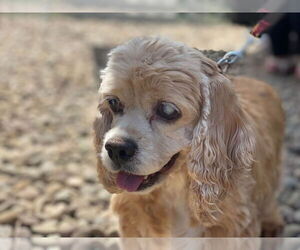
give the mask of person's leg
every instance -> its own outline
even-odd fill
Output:
[[[274,56],[279,57],[285,57],[289,55],[289,36],[291,28],[290,25],[290,20],[289,14],[284,14],[279,21],[272,26],[269,30],[268,33],[270,37],[272,45],[272,52]]]
[[[295,32],[296,38],[297,39],[294,44],[294,50],[296,62],[295,74],[296,78],[300,80],[300,13],[291,13],[290,16],[290,22],[292,31]]]
[[[279,21],[272,26],[268,31],[269,36],[271,41],[271,51],[273,56],[268,57],[265,64],[267,71],[274,73],[279,73],[284,74],[293,73],[294,65],[290,57],[290,41],[289,36],[291,31],[289,14],[284,14]]]

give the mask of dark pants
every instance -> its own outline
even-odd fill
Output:
[[[268,33],[271,39],[272,47],[272,51],[275,56],[287,56],[293,54],[300,54],[300,13],[287,13],[282,16],[278,22],[269,29]]]

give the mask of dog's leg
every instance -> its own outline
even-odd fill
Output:
[[[261,236],[264,237],[276,237],[280,236],[283,230],[284,222],[279,210],[277,203],[274,198],[272,203],[265,209],[268,211],[265,211],[262,223],[262,227]]]

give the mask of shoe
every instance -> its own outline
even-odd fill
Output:
[[[298,79],[300,82],[300,64],[299,62],[295,68],[294,74],[297,80]]]
[[[291,58],[285,57],[286,58],[275,57],[271,56],[273,57],[268,57],[265,62],[265,68],[267,72],[271,73],[275,73],[279,74],[284,75],[292,74],[293,73],[295,69],[295,65]]]

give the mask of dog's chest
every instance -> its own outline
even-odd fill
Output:
[[[186,187],[186,183],[184,179],[177,179],[177,185],[168,192],[169,205],[171,225],[171,235],[174,237],[199,237],[202,235],[203,229],[201,226],[192,226],[191,220],[191,216],[190,211],[188,205],[188,195]]]
[[[171,235],[174,237],[199,237],[202,235],[203,229],[201,226],[192,226],[191,223],[190,213],[186,204],[179,204],[174,203],[175,206],[172,208],[171,229]]]

